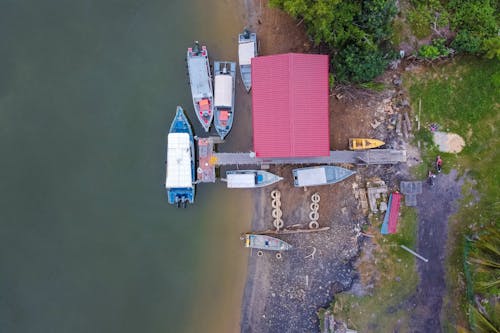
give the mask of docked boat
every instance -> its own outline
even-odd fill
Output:
[[[255,33],[251,33],[246,28],[243,33],[239,34],[238,41],[238,46],[239,64],[241,77],[244,85],[248,93],[251,88],[251,59],[257,56],[257,38]]]
[[[214,61],[214,68],[214,125],[221,139],[225,137],[231,129],[233,123],[234,113],[235,89],[236,63],[232,62],[222,62]]]
[[[204,45],[200,47],[198,42],[196,42],[192,48],[188,48],[186,61],[187,59],[188,71],[194,108],[197,117],[206,132],[208,132],[213,118],[213,95],[212,80],[208,55],[208,51]]]
[[[289,250],[293,247],[286,242],[276,238],[265,235],[249,234],[245,234],[241,237],[244,241],[244,246],[247,248],[253,248],[263,250],[280,251],[284,251]]]
[[[386,143],[382,141],[377,139],[363,138],[353,138],[349,139],[349,149],[354,150],[363,150],[375,148],[379,147],[385,144]]]
[[[357,172],[351,170],[335,166],[328,166],[307,167],[305,168],[293,169],[294,185],[296,187],[312,186],[333,184],[341,181],[356,173]]]
[[[186,207],[188,203],[194,203],[195,189],[194,183],[195,175],[195,160],[194,139],[191,127],[181,107],[177,106],[176,114],[169,131],[167,144],[166,179],[165,186],[167,190],[168,202],[179,207],[183,206]]]
[[[283,179],[283,178],[269,172],[261,170],[231,170],[226,172],[226,179],[228,188],[255,188],[267,186],[275,183]]]

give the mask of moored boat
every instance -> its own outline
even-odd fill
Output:
[[[208,55],[208,51],[204,45],[200,47],[198,42],[195,42],[194,46],[187,51],[187,59],[188,71],[195,114],[206,132],[208,132],[213,118],[213,95],[212,80]]]
[[[214,61],[214,86],[215,90],[214,95],[214,125],[221,139],[225,137],[231,129],[233,123],[234,113],[235,87],[236,63],[232,62],[224,62]]]
[[[275,183],[283,179],[283,178],[269,172],[261,170],[230,170],[226,172],[227,188],[255,188],[267,186]]]
[[[377,139],[363,138],[353,138],[349,139],[349,149],[354,150],[362,150],[376,148],[381,146],[385,144],[386,143],[382,141]]]
[[[251,59],[257,56],[257,38],[255,33],[251,33],[246,28],[243,33],[239,34],[238,39],[238,46],[239,64],[241,77],[246,90],[249,92],[251,88]]]
[[[194,183],[195,175],[195,162],[194,139],[191,127],[181,107],[177,106],[176,114],[169,131],[167,144],[166,179],[165,186],[167,190],[168,203],[177,205],[178,207],[182,206],[186,207],[188,203],[194,203],[195,189]]]
[[[247,248],[253,248],[263,250],[280,251],[284,251],[289,250],[293,247],[286,242],[276,238],[265,235],[251,234],[243,234],[242,238],[244,242],[244,246]]]
[[[335,166],[328,166],[307,167],[305,168],[293,169],[294,185],[295,187],[312,186],[333,184],[339,182],[356,173],[357,172],[351,170]]]

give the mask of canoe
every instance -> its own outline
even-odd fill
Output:
[[[377,139],[361,138],[353,138],[349,139],[349,149],[354,150],[362,150],[376,148],[381,146],[385,144],[386,143],[382,141]]]
[[[249,234],[245,234],[243,238],[244,242],[244,246],[247,248],[253,248],[262,250],[281,251],[285,251],[291,249],[292,247],[291,245],[279,239],[272,237],[264,235]]]
[[[277,182],[282,180],[283,178],[269,172],[261,170],[230,170],[226,172],[226,180],[228,188],[257,188],[266,186],[271,185]]]
[[[166,177],[165,186],[169,203],[174,204],[178,207],[182,206],[186,207],[188,203],[194,203],[195,189],[194,183],[195,175],[195,162],[194,139],[193,132],[181,106],[177,106],[176,114],[169,131],[167,145]]]
[[[223,139],[228,134],[232,127],[234,118],[235,90],[236,64],[235,62],[224,62],[214,61],[214,68],[214,125],[219,136]]]
[[[351,170],[335,166],[330,166],[322,166],[293,169],[292,171],[294,179],[294,187],[314,186],[333,184],[341,181],[356,173],[357,172]]]
[[[193,47],[188,48],[186,60],[187,60],[189,78],[194,109],[197,117],[206,132],[208,132],[213,118],[213,93],[212,80],[208,55],[208,51],[204,45],[200,47],[198,42],[195,42]]]
[[[247,92],[249,92],[251,88],[251,59],[257,56],[257,38],[255,33],[251,33],[245,29],[244,32],[238,35],[238,47],[239,65],[241,77],[244,85]]]

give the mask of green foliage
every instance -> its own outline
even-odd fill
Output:
[[[500,60],[500,36],[496,36],[485,40],[484,39],[483,48],[486,53],[486,57],[489,59],[497,58],[496,59]]]
[[[451,45],[456,51],[461,52],[474,54],[479,52],[481,49],[481,38],[473,34],[467,30],[461,30],[457,35],[453,41]]]
[[[338,81],[347,82],[367,82],[383,72],[392,54],[389,45],[389,40],[392,35],[392,22],[397,10],[394,0],[270,0],[270,5],[281,8],[295,18],[303,20],[310,36],[316,44],[322,44],[329,47],[334,71]]]
[[[423,5],[419,5],[414,9],[410,10],[408,14],[408,18],[413,34],[418,38],[424,38],[430,35],[431,31],[431,25],[432,17],[430,12],[427,6]]]
[[[420,57],[428,59],[434,59],[440,56],[446,56],[450,54],[450,50],[445,46],[445,39],[441,38],[433,40],[432,45],[424,45],[419,49],[418,54]]]

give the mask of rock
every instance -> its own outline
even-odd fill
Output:
[[[400,86],[402,83],[402,78],[400,77],[401,78],[397,78],[393,80],[393,84],[396,86]]]

